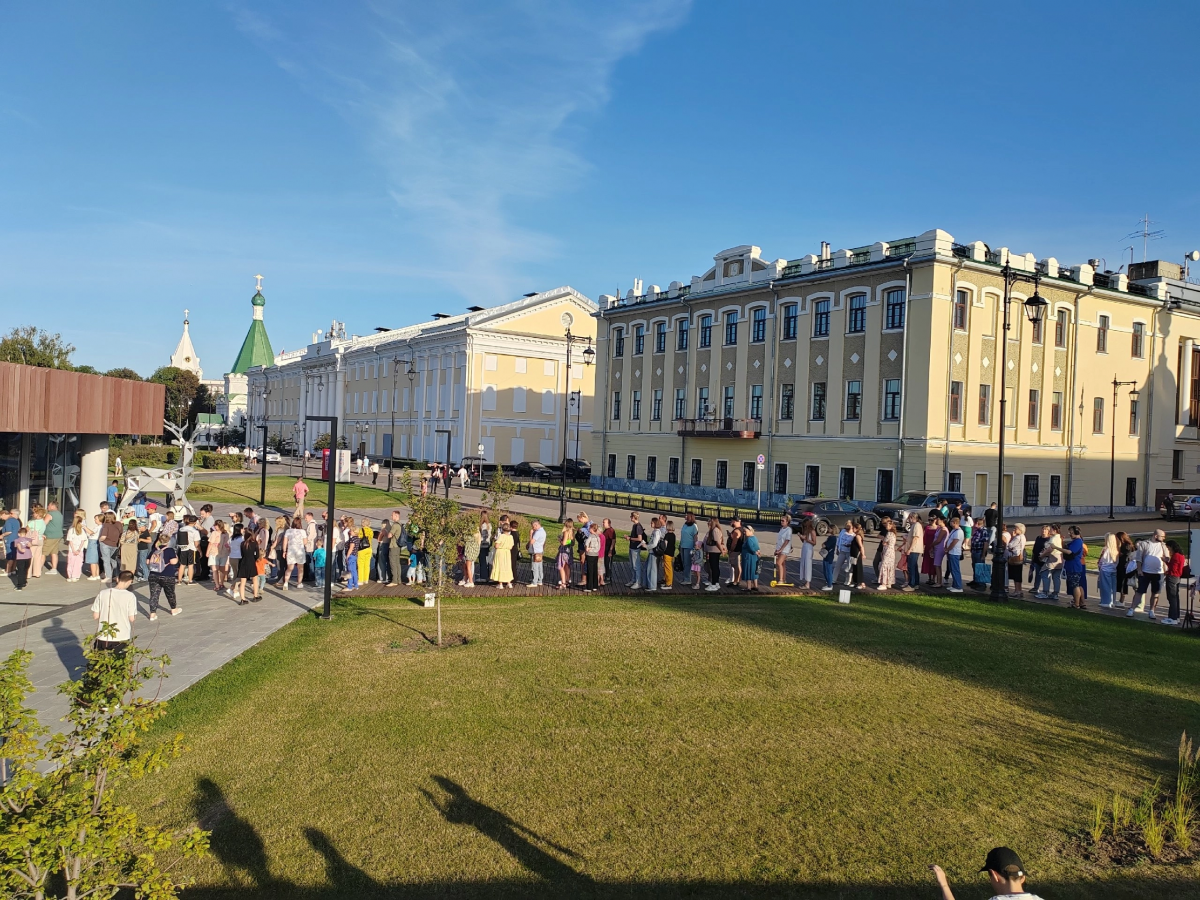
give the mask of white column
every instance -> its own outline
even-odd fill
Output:
[[[81,439],[80,505],[89,518],[99,511],[100,504],[106,497],[109,439],[108,434],[83,434]]]
[[[1187,426],[1193,424],[1190,420],[1190,416],[1192,377],[1192,357],[1194,343],[1192,339],[1183,339],[1182,344],[1182,361],[1180,373],[1180,401],[1179,424]]]

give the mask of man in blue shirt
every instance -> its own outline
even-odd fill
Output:
[[[693,574],[692,568],[693,558],[698,532],[698,528],[695,521],[694,513],[688,512],[680,532],[679,543],[683,571],[689,579],[692,590],[698,590],[700,586],[700,572],[698,567]]]
[[[0,509],[0,519],[3,523],[0,527],[0,534],[3,538],[5,544],[6,564],[6,573],[11,574],[15,566],[15,557],[12,545],[17,538],[21,523],[18,511],[14,508],[10,513]]]
[[[119,482],[114,479],[107,490],[106,498],[111,508],[115,510],[119,497]]]

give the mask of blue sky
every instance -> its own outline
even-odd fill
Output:
[[[1196,8],[1186,3],[926,4],[689,3],[684,0],[587,2],[196,3],[6,3],[0,22],[0,325],[33,324],[60,331],[78,347],[76,362],[153,371],[173,350],[185,306],[207,378],[230,366],[248,324],[254,273],[263,273],[268,328],[276,350],[298,347],[335,317],[360,334],[568,283],[591,296],[628,288],[635,277],[663,285],[701,273],[721,248],[752,242],[776,258],[906,236],[933,228],[1069,263],[1102,256],[1114,270],[1128,256],[1126,236],[1146,212],[1166,233],[1149,255],[1174,260],[1200,245]]]

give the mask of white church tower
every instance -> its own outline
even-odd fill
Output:
[[[170,361],[171,366],[182,370],[189,371],[196,375],[197,379],[202,381],[202,371],[199,358],[194,348],[189,331],[189,310],[185,309],[182,335]]]

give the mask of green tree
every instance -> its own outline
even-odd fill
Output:
[[[142,377],[135,371],[126,367],[117,367],[109,370],[102,374],[108,377],[118,378],[135,381],[143,381]]]
[[[498,466],[486,488],[481,495],[481,502],[488,506],[493,527],[497,526],[501,514],[506,511],[509,502],[516,491],[516,486],[513,480],[503,472],[502,468]]]
[[[68,698],[67,731],[49,736],[24,701],[33,688],[27,674],[32,652],[15,649],[0,667],[0,757],[4,758],[0,796],[0,895],[17,900],[112,898],[124,887],[149,900],[172,899],[189,880],[171,872],[180,859],[206,853],[209,833],[196,829],[174,832],[141,822],[137,814],[115,797],[123,783],[162,771],[182,750],[182,735],[147,748],[144,733],[165,713],[165,702],[142,696],[152,682],[160,682],[170,660],[132,644],[125,655],[91,649],[84,652],[89,670],[82,680],[63,683],[58,690]],[[112,636],[116,631],[107,624],[100,636]]]
[[[147,381],[164,385],[166,389],[166,400],[165,417],[177,424],[182,424],[189,419],[194,401],[201,386],[198,378],[194,373],[171,366],[164,366],[156,370]]]
[[[458,545],[464,542],[471,529],[480,527],[478,513],[464,509],[457,500],[439,497],[433,490],[423,497],[420,490],[414,490],[411,470],[406,470],[401,477],[399,492],[404,498],[404,502],[411,510],[409,521],[419,528],[427,556],[427,581],[435,596],[438,646],[442,646],[442,598],[453,584],[450,574],[457,552]]]
[[[88,365],[82,365],[78,366],[74,366],[73,370],[78,373],[85,374],[92,374],[96,375],[100,374],[95,367]]]
[[[0,339],[0,361],[48,368],[71,369],[70,355],[76,350],[74,346],[65,342],[59,333],[52,334],[34,326],[19,326],[13,328],[6,336]]]

